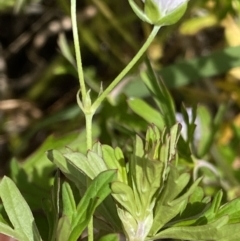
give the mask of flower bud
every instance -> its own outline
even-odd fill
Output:
[[[141,9],[134,1],[135,0],[129,0],[129,2],[133,10],[137,15],[142,20],[154,25],[161,25],[161,26],[174,24],[175,23],[182,17],[185,12],[187,8],[187,6],[188,0],[142,0],[144,3],[144,10]]]

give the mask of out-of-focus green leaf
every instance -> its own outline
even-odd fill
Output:
[[[217,131],[218,131],[223,120],[224,115],[226,112],[227,108],[227,104],[223,104],[219,106],[217,113],[213,119],[212,121],[212,118],[208,110],[202,106],[199,106],[197,112],[199,117],[200,123],[200,128],[198,128],[202,131],[198,134],[200,134],[200,141],[197,154],[200,158],[207,154],[210,150],[211,149],[215,139]]]
[[[33,179],[35,183],[37,183],[42,186],[46,186],[46,181],[50,182],[49,181],[49,177],[55,168],[55,166],[50,162],[49,161],[45,154],[47,150],[52,149],[61,149],[63,148],[74,140],[79,135],[76,133],[72,133],[62,138],[51,136],[48,137],[37,151],[24,162],[23,167],[23,168],[28,174],[33,176],[32,179]],[[39,177],[39,180],[36,178]]]
[[[141,73],[141,76],[144,82],[149,89],[152,94],[155,101],[159,109],[162,116],[163,116],[165,125],[169,128],[173,126],[176,122],[175,111],[176,113],[174,104],[173,99],[170,94],[164,83],[161,79],[162,78],[157,78],[156,74],[152,68],[152,67],[148,59],[147,58],[145,62],[147,67],[147,71]]]
[[[145,120],[150,124],[152,123],[154,124],[161,130],[163,129],[165,125],[164,118],[159,112],[153,108],[148,104],[144,101],[140,99],[136,98],[131,98],[128,102],[129,106],[133,111],[134,112]]]
[[[76,66],[75,60],[71,51],[65,35],[62,32],[59,36],[58,40],[58,44],[61,51],[61,52],[66,59],[74,66]]]
[[[225,73],[235,67],[240,66],[240,58],[239,60],[240,52],[240,47],[238,46],[236,47],[229,47],[224,49],[220,51],[217,51],[207,56],[200,57],[192,59],[186,60],[180,62],[166,67],[158,71],[157,70],[157,75],[162,78],[164,82],[168,88],[176,88],[187,85],[196,81],[198,81],[204,78],[208,78],[217,75]],[[149,92],[146,87],[144,92],[143,82],[142,84],[137,77],[136,81],[132,81],[127,85],[125,87],[123,92],[128,96],[134,97],[133,96],[130,91],[134,89],[141,89],[141,97],[149,96]]]
[[[0,4],[0,11],[3,11],[10,8],[14,7],[15,1],[16,0],[10,0],[8,1],[1,1]]]
[[[240,61],[239,57],[240,53],[240,46],[236,47],[230,47],[220,51],[217,51],[208,56],[201,57],[193,59],[180,62],[175,65],[172,65],[161,70],[158,73],[163,79],[169,88],[175,87],[174,88],[188,84],[201,79],[224,73],[235,67],[240,66]]]
[[[200,16],[192,18],[187,20],[182,24],[180,28],[180,32],[185,35],[194,35],[198,33],[202,29],[214,26],[218,23],[219,20],[216,15],[211,14],[209,14],[205,16]]]
[[[212,138],[213,132],[212,134],[213,127],[212,118],[210,115],[209,111],[204,106],[200,105],[197,109],[197,115],[199,119],[200,125],[199,131],[200,130],[199,136],[200,134],[199,142],[197,145],[197,154],[200,158],[204,156],[209,149],[209,148],[211,145],[210,140],[212,140]]]

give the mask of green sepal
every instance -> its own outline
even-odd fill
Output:
[[[151,24],[151,20],[149,19],[148,18],[141,8],[136,4],[134,0],[128,0],[129,3],[135,13],[142,21],[147,22]]]
[[[146,15],[153,25],[155,23],[161,18],[161,14],[159,9],[156,3],[152,0],[145,0],[144,9],[144,11]]]
[[[163,26],[175,24],[184,14],[187,8],[188,3],[186,3],[188,2],[184,3],[180,6],[174,11],[164,17],[163,17],[157,21],[153,23],[154,25]]]

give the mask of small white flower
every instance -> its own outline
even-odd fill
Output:
[[[162,16],[165,16],[169,14],[175,10],[183,4],[187,3],[186,2],[186,0],[153,0],[156,4],[157,5],[160,12]],[[146,1],[144,0],[143,0],[144,2]]]
[[[142,0],[144,4],[144,10],[141,10],[138,5],[134,2],[136,0],[128,0],[131,6],[134,11],[142,20],[154,25],[168,25],[176,23],[182,16],[186,10],[187,6],[189,0]]]

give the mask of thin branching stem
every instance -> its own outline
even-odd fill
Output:
[[[77,21],[76,8],[76,0],[71,0],[71,13],[72,27],[74,43],[75,52],[77,65],[77,69],[79,81],[81,94],[82,95],[83,105],[86,97],[86,88],[84,80],[84,75],[83,71],[81,55],[80,44],[78,33]]]
[[[81,55],[80,44],[78,33],[77,23],[76,6],[76,0],[71,0],[71,13],[72,27],[74,43],[75,52],[77,65],[77,69],[80,87],[81,97],[81,101],[79,98],[78,101],[79,103],[85,115],[86,125],[87,150],[92,148],[92,118],[93,114],[91,114],[85,113],[87,108],[91,106],[86,106],[86,100],[87,95],[85,83],[84,78]],[[92,241],[94,240],[93,229],[93,218],[91,218],[89,223],[88,226],[88,241]]]

